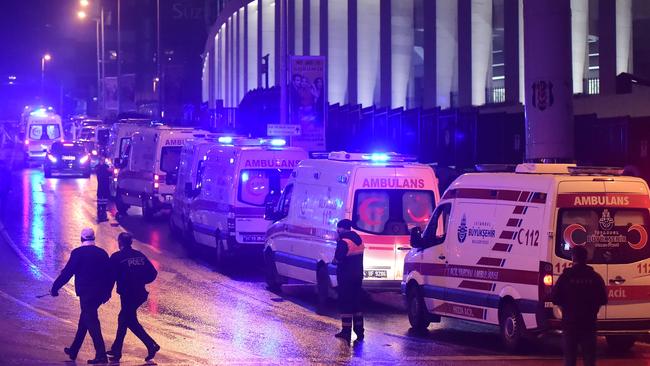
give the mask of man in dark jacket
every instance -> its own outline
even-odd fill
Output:
[[[99,163],[96,167],[97,191],[97,222],[99,223],[108,220],[106,211],[110,194],[110,186],[111,172],[109,166],[107,165],[104,157],[100,157]]]
[[[578,344],[582,349],[585,365],[591,366],[596,364],[596,327],[597,315],[601,306],[607,304],[607,291],[602,277],[586,264],[588,254],[586,249],[581,246],[577,246],[572,249],[573,266],[564,270],[553,289],[553,303],[561,307],[562,313],[562,323],[564,339],[564,349],[565,365],[576,365]]]
[[[98,308],[110,298],[112,289],[110,279],[108,254],[103,249],[96,246],[94,241],[95,237],[93,229],[87,227],[81,231],[81,241],[83,245],[73,250],[67,263],[51,288],[51,295],[56,297],[60,288],[66,284],[74,275],[75,279],[75,291],[80,300],[81,313],[76,334],[72,345],[68,348],[64,348],[64,352],[69,356],[71,360],[75,360],[87,332],[91,335],[95,350],[95,358],[87,362],[91,364],[106,363],[105,344],[102,336],[100,322],[98,316]]]
[[[113,361],[119,361],[127,328],[143,342],[148,351],[145,361],[150,361],[161,348],[147,333],[139,322],[137,316],[137,309],[147,300],[148,294],[144,286],[154,281],[157,275],[156,269],[144,254],[132,248],[132,236],[128,233],[121,233],[118,237],[118,245],[120,250],[110,257],[111,272],[117,284],[117,292],[120,296],[121,302],[121,310],[118,316],[118,327],[116,337],[111,349],[107,354],[111,356]]]
[[[363,315],[361,311],[361,305],[363,273],[363,261],[364,245],[359,235],[355,232],[351,231],[352,223],[348,218],[338,221],[337,230],[339,236],[335,256],[335,261],[337,265],[337,278],[339,294],[339,303],[341,315],[342,326],[342,330],[334,336],[349,343],[351,339],[352,326],[354,322],[354,331],[357,336],[357,341],[362,341],[364,337]]]

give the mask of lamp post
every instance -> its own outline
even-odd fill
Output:
[[[49,53],[47,53],[42,56],[41,61],[41,95],[44,99],[45,85],[44,87],[45,79],[45,63],[51,61],[52,57]]]
[[[91,19],[95,22],[96,28],[96,51],[97,73],[97,91],[98,105],[102,106],[98,115],[102,115],[105,109],[102,88],[102,82],[104,66],[103,58],[104,42],[104,14],[103,7],[100,7],[99,12],[100,12],[99,17],[94,17]],[[77,16],[80,20],[84,20],[89,16],[84,9],[77,11]],[[83,8],[88,8],[90,4],[89,0],[80,0],[79,4]],[[101,29],[101,43],[100,40],[100,27]],[[101,45],[101,52],[100,49],[100,43]]]

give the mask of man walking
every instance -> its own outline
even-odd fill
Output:
[[[111,172],[109,167],[106,163],[104,157],[100,157],[98,165],[96,167],[97,191],[97,222],[100,223],[108,220],[106,211],[110,194],[110,187]]]
[[[607,303],[607,294],[605,284],[601,276],[586,264],[588,255],[587,250],[581,246],[575,246],[572,250],[573,266],[565,269],[553,289],[553,303],[561,307],[562,311],[562,323],[564,339],[564,350],[565,366],[576,366],[577,351],[579,345],[582,349],[585,366],[592,366],[596,365],[596,320],[600,307]]]
[[[95,245],[95,235],[92,228],[84,228],[81,233],[81,246],[73,250],[67,263],[53,284],[50,292],[53,297],[58,296],[58,292],[74,275],[75,279],[75,291],[80,300],[81,311],[77,331],[72,345],[68,348],[64,348],[64,352],[69,356],[71,360],[75,360],[84,340],[86,333],[90,333],[95,349],[95,358],[88,361],[88,364],[106,363],[105,344],[102,336],[100,322],[98,316],[98,308],[110,298],[111,290],[109,272],[109,257],[105,251]]]
[[[351,338],[352,327],[354,324],[354,331],[357,337],[356,341],[362,341],[364,338],[364,330],[363,317],[361,306],[363,271],[363,263],[364,245],[360,237],[357,233],[352,231],[352,222],[348,218],[338,221],[337,230],[339,236],[335,253],[335,260],[337,264],[337,278],[339,293],[339,303],[341,315],[342,330],[334,336],[341,339],[350,344]]]
[[[137,309],[147,300],[148,294],[144,286],[154,281],[157,275],[155,268],[144,254],[132,248],[132,235],[128,233],[121,233],[118,237],[119,251],[110,256],[111,271],[113,278],[117,283],[117,290],[121,300],[121,310],[118,316],[118,327],[116,337],[111,349],[107,354],[112,357],[112,361],[119,361],[121,357],[123,344],[127,328],[143,342],[148,351],[145,361],[150,361],[160,349],[159,345],[149,336],[137,319]]]

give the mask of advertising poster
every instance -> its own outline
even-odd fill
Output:
[[[117,111],[118,107],[118,86],[117,77],[105,77],[103,85],[104,87],[104,101],[106,110],[110,110]]]
[[[131,112],[137,110],[135,100],[135,74],[125,74],[121,76],[120,83],[120,112]]]
[[[302,147],[308,151],[325,151],[325,126],[327,119],[327,92],[326,61],[325,57],[313,56],[290,56],[290,73],[288,99],[289,107],[289,124],[301,126],[301,135],[290,138],[292,146]]]

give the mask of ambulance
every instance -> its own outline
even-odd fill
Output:
[[[31,111],[26,117],[24,146],[25,144],[25,153],[27,160],[44,160],[53,143],[59,141],[64,142],[64,132],[61,117],[49,109],[41,108]]]
[[[117,177],[120,169],[127,166],[128,160],[128,155],[130,151],[131,138],[134,133],[148,128],[150,125],[150,121],[146,120],[124,120],[111,125],[110,135],[107,149],[108,155],[107,157],[113,170],[113,179],[110,185],[111,196],[115,198],[117,185]]]
[[[171,208],[171,204],[176,183],[182,147],[188,139],[194,138],[198,135],[203,135],[207,133],[189,128],[176,128],[165,126],[159,126],[144,129],[132,135],[126,163],[117,175],[116,188],[116,207],[119,213],[125,214],[130,206],[137,206],[142,208],[142,214],[145,219],[151,219],[159,210]]]
[[[270,197],[280,192],[290,177],[291,173],[301,160],[308,158],[307,152],[301,148],[285,146],[286,141],[281,139],[240,139],[211,148],[208,152],[203,166],[198,170],[197,185],[189,194],[195,198],[190,205],[188,225],[189,236],[196,246],[212,249],[218,266],[223,265],[226,257],[234,253],[252,253],[261,255],[269,222],[264,219],[265,207]]]
[[[438,181],[431,167],[415,162],[413,158],[392,153],[360,153],[332,152],[324,159],[311,159],[302,161],[291,176],[276,207],[268,213],[267,217],[275,222],[268,229],[265,249],[266,281],[270,288],[279,290],[281,285],[290,279],[305,283],[315,284],[320,301],[324,301],[337,285],[336,268],[333,262],[337,238],[336,225],[339,220],[346,218],[352,220],[354,229],[361,237],[365,245],[363,286],[366,290],[399,292],[403,273],[404,257],[411,248],[409,244],[409,230],[415,227],[425,228],[439,198]]]
[[[201,186],[200,178],[198,172],[203,168],[207,158],[207,154],[210,149],[218,145],[226,143],[232,143],[233,138],[229,136],[220,136],[216,134],[210,134],[187,140],[182,149],[178,173],[178,178],[173,197],[171,215],[170,213],[169,225],[172,233],[178,236],[187,234],[190,205],[195,197],[194,192],[198,192]]]
[[[499,326],[502,340],[508,349],[516,350],[528,336],[559,330],[562,316],[561,309],[553,305],[551,295],[552,287],[564,269],[571,266],[571,247],[584,246],[589,254],[588,262],[603,278],[608,288],[609,302],[598,314],[598,334],[604,335],[612,348],[623,350],[630,348],[639,334],[650,334],[650,247],[648,240],[650,199],[647,183],[640,178],[619,176],[616,169],[579,167],[574,165],[552,164],[521,164],[512,172],[470,173],[458,177],[444,194],[424,232],[413,231],[411,241],[413,248],[405,259],[402,287],[406,297],[409,322],[414,329],[426,329],[431,322],[439,322],[443,316]]]

